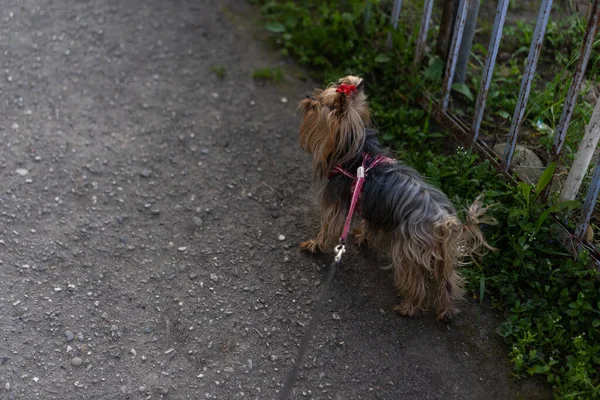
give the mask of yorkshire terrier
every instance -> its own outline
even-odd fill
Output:
[[[320,190],[321,226],[316,238],[301,243],[300,248],[308,252],[329,251],[338,243],[350,205],[355,182],[352,175],[368,159],[384,159],[367,172],[359,204],[361,220],[360,227],[353,231],[357,245],[365,243],[384,252],[391,258],[396,287],[402,300],[393,310],[405,316],[412,316],[426,310],[431,302],[439,320],[449,320],[459,312],[456,303],[463,297],[463,281],[456,269],[471,257],[481,257],[490,248],[478,225],[485,223],[493,223],[493,219],[485,216],[485,209],[480,195],[466,211],[466,223],[461,222],[453,205],[442,191],[426,182],[415,170],[389,157],[389,151],[383,147],[377,137],[377,132],[370,128],[370,112],[364,91],[364,81],[358,76],[347,76],[323,90],[317,89],[300,102],[298,108],[303,118],[300,130],[300,141],[302,148],[313,155],[313,174]]]

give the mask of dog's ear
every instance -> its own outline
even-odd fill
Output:
[[[303,99],[298,103],[297,110],[298,111],[302,113],[305,113],[311,106],[312,99],[307,96],[307,97]]]
[[[318,106],[318,101],[316,97],[315,98],[315,93],[307,93],[303,99],[298,103],[297,110],[298,111],[302,113],[305,113],[310,110]]]
[[[336,96],[334,103],[334,107],[338,114],[341,114],[345,112],[348,106],[348,99],[347,95],[343,92],[338,92]]]
[[[357,85],[356,90],[357,88],[357,93],[362,92],[364,89],[364,84],[365,80],[363,79],[361,79],[360,83]]]

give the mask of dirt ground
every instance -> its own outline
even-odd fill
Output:
[[[278,65],[294,68],[265,49],[233,16],[250,12],[246,3],[210,0],[5,0],[0,11],[0,45],[2,68],[0,79],[0,281],[0,399],[274,399],[291,366],[330,259],[300,254],[296,245],[317,230],[308,158],[297,145],[296,101],[315,84],[295,80],[290,73],[282,85],[258,85],[251,77],[251,68]],[[407,320],[391,313],[395,298],[390,276],[360,254],[348,256],[331,289],[330,298],[295,389],[294,399],[549,399],[546,386],[512,379],[504,347],[492,332],[498,319],[472,302],[452,324],[436,324],[432,315]],[[222,80],[210,72],[213,65],[224,65],[227,73]]]

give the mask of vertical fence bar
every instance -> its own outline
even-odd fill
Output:
[[[400,13],[402,4],[402,0],[394,0],[394,3],[391,18],[391,22],[394,30],[397,30],[399,18]],[[388,33],[388,40],[387,45],[390,49],[392,46],[392,38],[391,33],[392,32]]]
[[[593,176],[592,181],[585,198],[584,203],[582,210],[582,215],[580,223],[575,232],[575,236],[581,241],[585,235],[590,222],[593,211],[597,200],[598,194],[600,190],[600,161],[596,165]]]
[[[402,0],[394,0],[394,4],[392,12],[391,21],[394,30],[396,30],[398,26],[399,15],[400,15],[402,4]]]
[[[468,5],[473,0],[460,0],[458,10],[455,21],[454,32],[450,48],[446,65],[444,81],[442,91],[443,98],[442,105],[442,110],[446,111],[448,107],[454,75],[457,59],[458,51],[460,47],[462,40],[467,13]]]
[[[470,58],[476,26],[479,9],[480,0],[476,0],[469,3],[462,41],[458,52],[456,70],[454,81],[458,83],[465,83],[468,67],[468,63]]]
[[[424,2],[423,15],[416,47],[415,58],[413,64],[415,69],[419,66],[421,62],[423,57],[429,28],[433,6],[433,0],[425,0]]]
[[[570,87],[565,100],[561,117],[556,132],[552,149],[550,154],[551,158],[549,162],[553,161],[558,162],[560,154],[563,148],[572,114],[573,114],[582,83],[593,46],[595,37],[600,19],[600,0],[594,0],[591,11],[586,31],[584,35],[577,64],[575,69]],[[552,179],[546,187],[542,195],[542,199],[546,200],[551,192],[553,176]],[[584,166],[587,170],[588,165]]]
[[[560,193],[560,200],[574,200],[577,196],[582,182],[586,174],[600,139],[600,100],[598,100],[586,129],[584,136],[579,145],[578,150],[572,164],[563,188]]]
[[[510,0],[500,0],[498,5],[488,50],[488,54],[486,60],[482,78],[481,86],[478,95],[472,127],[474,134],[473,140],[477,141],[484,113],[487,98],[501,39],[506,15]]]
[[[569,125],[581,87],[581,84],[584,78],[586,69],[592,49],[600,18],[600,0],[594,0],[590,17],[581,48],[578,62],[576,66],[571,85],[568,92],[561,117],[557,129],[551,155],[557,160],[563,147]]]
[[[369,23],[371,15],[371,5],[370,0],[365,0],[365,10],[364,23],[365,27]]]
[[[519,128],[524,118],[528,99],[543,41],[547,24],[550,14],[552,4],[552,0],[542,0],[527,61],[516,107],[514,113],[512,123],[509,134],[509,139],[504,154],[503,166],[505,171],[509,170],[516,145]]]

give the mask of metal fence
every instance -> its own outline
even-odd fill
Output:
[[[444,26],[452,26],[452,34],[446,59],[441,95],[425,94],[422,104],[442,126],[449,128],[459,140],[491,161],[503,172],[511,172],[511,165],[514,156],[520,129],[525,117],[525,112],[543,43],[547,25],[551,14],[553,0],[541,0],[528,56],[524,69],[516,106],[512,118],[506,146],[503,155],[497,155],[480,138],[481,126],[485,111],[486,103],[505,23],[510,0],[498,0],[497,8],[479,90],[471,123],[466,123],[452,113],[450,102],[458,61],[465,48],[469,51],[470,43],[462,47],[466,25],[472,36],[479,0],[456,0],[454,12],[447,14],[448,5],[446,0],[440,28],[440,37]],[[600,21],[600,0],[594,0],[587,12],[589,17],[586,31],[581,43],[579,55],[556,131],[548,165],[558,162],[563,149],[569,125],[578,98]],[[588,126],[586,133],[560,196],[561,200],[574,199],[590,164],[600,136],[600,99]],[[600,189],[600,162],[597,162],[581,211],[581,216],[574,233],[568,234],[577,244],[576,248],[582,246],[593,249],[585,238]],[[425,55],[425,50],[432,18],[433,0],[424,0],[420,29],[415,47],[414,68],[419,68]],[[391,15],[391,24],[395,30],[402,17],[402,0],[395,0]],[[541,197],[546,200],[552,186],[551,181]],[[369,19],[370,11],[365,18]]]

